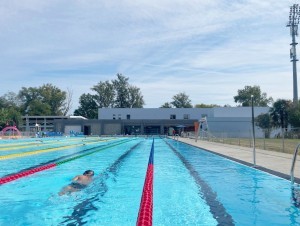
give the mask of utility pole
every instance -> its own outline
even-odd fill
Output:
[[[255,121],[254,116],[254,97],[255,96],[251,95],[251,101],[252,117],[252,126],[253,142],[253,167],[256,167],[256,152],[255,145],[256,147],[255,140],[255,128],[254,123],[255,125],[254,119]]]
[[[290,7],[289,21],[288,22],[287,27],[290,27],[290,33],[292,37],[292,40],[290,52],[290,57],[291,61],[293,64],[293,102],[294,106],[297,106],[298,104],[298,98],[297,79],[297,68],[296,63],[298,60],[296,54],[296,45],[297,45],[295,36],[298,36],[298,28],[300,12],[298,4],[294,4],[294,5]]]

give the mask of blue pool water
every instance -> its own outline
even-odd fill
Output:
[[[0,178],[31,167],[71,158],[81,153],[93,153],[44,171],[4,184],[0,186],[0,225],[135,225],[139,209],[151,145],[153,140],[144,138],[76,138],[62,138],[58,139],[44,139],[39,146],[35,144],[36,140],[0,141],[0,156],[8,156],[14,153],[20,153],[25,154],[18,157],[12,156],[0,160]],[[300,210],[291,203],[291,195],[290,182],[286,180],[240,164],[205,151],[173,140],[156,138],[154,142],[154,192],[153,225],[262,225],[300,225]],[[81,191],[59,197],[58,192],[69,183],[74,176],[82,173],[87,169],[95,170],[95,179],[89,187]],[[49,152],[37,153],[41,150],[54,150]],[[32,146],[25,146],[31,142]]]

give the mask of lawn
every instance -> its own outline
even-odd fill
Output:
[[[269,150],[287,153],[293,154],[295,150],[295,149],[300,142],[300,139],[292,139],[272,138],[265,138],[267,139],[260,138],[256,138],[255,141],[255,147],[259,149]],[[210,141],[227,144],[242,146],[247,147],[253,147],[253,143],[252,138],[210,138]]]

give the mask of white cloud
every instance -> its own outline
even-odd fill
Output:
[[[143,1],[105,1],[83,0],[68,1],[64,0],[29,0],[23,1],[11,0],[0,2],[0,73],[1,83],[4,89],[0,90],[0,96],[10,90],[17,92],[19,87],[39,86],[45,83],[51,83],[63,89],[70,88],[74,90],[74,108],[76,108],[79,96],[90,91],[91,87],[101,81],[113,79],[118,72],[130,78],[130,83],[140,87],[146,103],[146,107],[158,107],[179,92],[185,91],[190,97],[193,103],[221,104],[233,104],[233,96],[246,85],[260,85],[262,90],[275,99],[280,97],[292,99],[292,68],[289,59],[290,42],[289,29],[285,26],[288,20],[289,8],[295,2],[283,1],[236,0],[232,1],[202,0],[181,1],[177,0]]]

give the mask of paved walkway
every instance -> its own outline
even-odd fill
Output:
[[[284,178],[290,180],[290,174],[293,156],[292,154],[256,149],[256,168]],[[194,146],[199,147],[226,157],[250,166],[253,166],[253,148],[244,147],[224,144],[199,140],[196,143],[194,139],[178,137],[178,141],[180,141]],[[298,156],[294,172],[295,178],[295,182],[300,183],[300,156]]]

